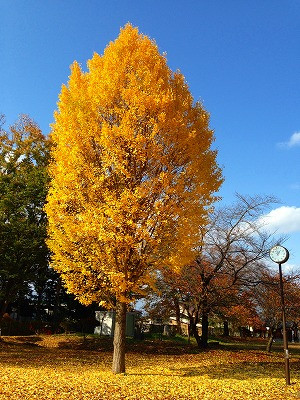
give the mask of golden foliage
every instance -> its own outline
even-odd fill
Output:
[[[53,265],[61,274],[70,292],[74,293],[84,304],[93,301],[109,301],[112,295],[119,300],[129,302],[142,286],[151,283],[151,273],[155,266],[162,261],[176,263],[185,261],[191,257],[190,250],[198,234],[198,225],[204,223],[208,209],[215,199],[214,195],[222,181],[221,172],[216,163],[216,152],[210,149],[214,138],[208,124],[209,116],[199,103],[195,104],[183,77],[179,72],[173,73],[167,66],[165,57],[160,54],[155,43],[128,24],[120,33],[119,37],[106,48],[103,56],[96,54],[88,62],[88,72],[83,72],[76,61],[72,66],[68,86],[63,86],[61,92],[52,133],[52,139],[55,145],[52,155],[53,160],[50,170],[52,181],[46,209],[49,219],[49,245],[54,254]]]
[[[217,350],[195,354],[182,354],[176,355],[127,353],[127,375],[115,375],[110,371],[111,353],[104,351],[92,351],[32,346],[0,342],[0,400],[42,400],[84,400],[198,400],[228,400],[228,398],[235,400],[285,400],[299,398],[300,388],[299,355],[293,355],[291,365],[291,378],[293,385],[286,387],[284,377],[283,358],[281,354],[269,354],[256,350],[243,350],[239,351]],[[46,341],[48,346],[57,344],[55,337],[49,337]],[[68,339],[60,340],[60,346]]]

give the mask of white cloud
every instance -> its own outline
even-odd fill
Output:
[[[285,271],[289,273],[291,273],[295,271],[299,271],[299,266],[295,264],[290,264],[292,263],[287,262],[284,267]]]
[[[289,141],[280,143],[278,145],[281,147],[289,148],[297,146],[300,146],[300,132],[296,132],[290,137]]]
[[[259,223],[263,224],[265,229],[269,231],[275,231],[280,234],[287,234],[293,232],[300,232],[300,208],[293,206],[283,206],[273,210],[267,214],[260,218]]]
[[[284,274],[290,274],[288,275],[298,274],[299,272],[299,265],[295,264],[292,264],[288,262],[287,261],[284,265]],[[272,269],[273,270],[277,272],[278,270],[278,265],[274,264],[275,263],[270,263],[269,265]],[[284,244],[282,244],[286,247],[288,245]]]
[[[299,190],[300,188],[300,183],[297,182],[292,184],[291,183],[290,188],[293,190]]]

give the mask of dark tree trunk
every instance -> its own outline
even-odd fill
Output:
[[[298,327],[296,327],[298,326],[294,327],[293,332],[293,336],[294,342],[298,342],[299,341],[298,338]]]
[[[116,315],[114,335],[114,347],[113,356],[112,371],[114,374],[125,373],[125,353],[126,331],[126,303],[117,302],[116,309]]]
[[[58,328],[60,316],[60,310],[61,306],[60,301],[60,296],[62,288],[62,283],[60,278],[58,278],[58,279],[55,286],[55,291],[54,306],[52,319],[57,328]]]
[[[3,298],[0,311],[0,316],[3,316],[6,312],[7,314],[8,307],[12,301],[13,300],[15,300],[15,294],[13,288],[14,290],[14,285],[12,280],[10,279],[9,278],[7,282],[3,284]]]
[[[271,350],[274,338],[274,333],[275,332],[271,331],[267,345],[266,350],[266,351],[271,352]]]
[[[226,319],[223,323],[223,336],[227,337],[228,335],[229,337],[229,325],[227,320]]]
[[[208,305],[207,290],[207,286],[210,282],[205,282],[205,284],[203,288],[202,298],[201,315],[202,332],[200,345],[199,347],[203,348],[207,348],[208,346],[208,312],[209,310]]]
[[[181,325],[180,314],[180,308],[178,300],[175,296],[173,300],[174,302],[175,309],[176,315],[177,332],[180,336],[182,333]]]
[[[205,312],[203,312],[202,317],[202,330],[201,343],[201,347],[203,348],[207,348],[208,346],[208,314]]]
[[[199,318],[190,316],[190,332],[194,337],[196,340],[197,344],[200,349],[201,346],[201,337],[199,335],[197,326],[198,320],[198,319]]]
[[[39,288],[37,292],[38,293],[36,305],[36,319],[39,320],[41,319],[41,314],[42,316],[41,312],[42,302],[42,290]]]
[[[8,309],[9,302],[8,300],[4,300],[2,304],[0,312],[0,316],[3,316],[7,311],[7,307]]]

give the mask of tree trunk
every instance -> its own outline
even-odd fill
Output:
[[[8,309],[9,302],[8,300],[4,300],[0,311],[0,316],[3,316],[7,311],[7,307]]]
[[[224,337],[228,337],[229,335],[229,327],[228,322],[226,319],[223,323],[223,335]]]
[[[60,303],[60,295],[62,287],[62,282],[60,277],[59,277],[56,283],[55,288],[54,308],[53,310],[52,321],[54,322],[55,328],[56,329],[57,329],[60,321],[59,322],[60,308],[61,304]]]
[[[197,326],[198,320],[198,318],[196,317],[189,316],[190,322],[190,331],[196,340],[197,344],[200,349],[201,346],[201,337],[199,335]]]
[[[208,346],[208,314],[205,312],[203,312],[202,317],[202,330],[201,343],[201,347],[203,348],[207,348]]]
[[[42,312],[41,314],[42,298],[42,289],[40,288],[39,287],[37,291],[38,297],[37,295],[36,310],[36,320],[38,320],[38,322],[41,318]]]
[[[116,315],[114,335],[114,348],[113,355],[112,372],[116,374],[125,373],[125,353],[126,331],[126,303],[117,302],[116,309]]]
[[[188,344],[190,344],[191,332],[190,324],[188,324]]]
[[[266,351],[271,352],[271,350],[274,338],[274,333],[273,330],[270,334],[270,336],[267,344]]]
[[[181,325],[180,314],[180,308],[178,300],[175,296],[173,300],[174,302],[175,309],[176,315],[177,332],[180,336],[182,333]]]

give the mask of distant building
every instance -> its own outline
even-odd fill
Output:
[[[99,326],[95,327],[94,333],[105,336],[114,336],[115,318],[115,311],[95,311],[95,317],[98,322],[99,320]],[[126,312],[126,336],[133,337],[134,335],[135,324],[136,318],[138,314],[137,312]]]

